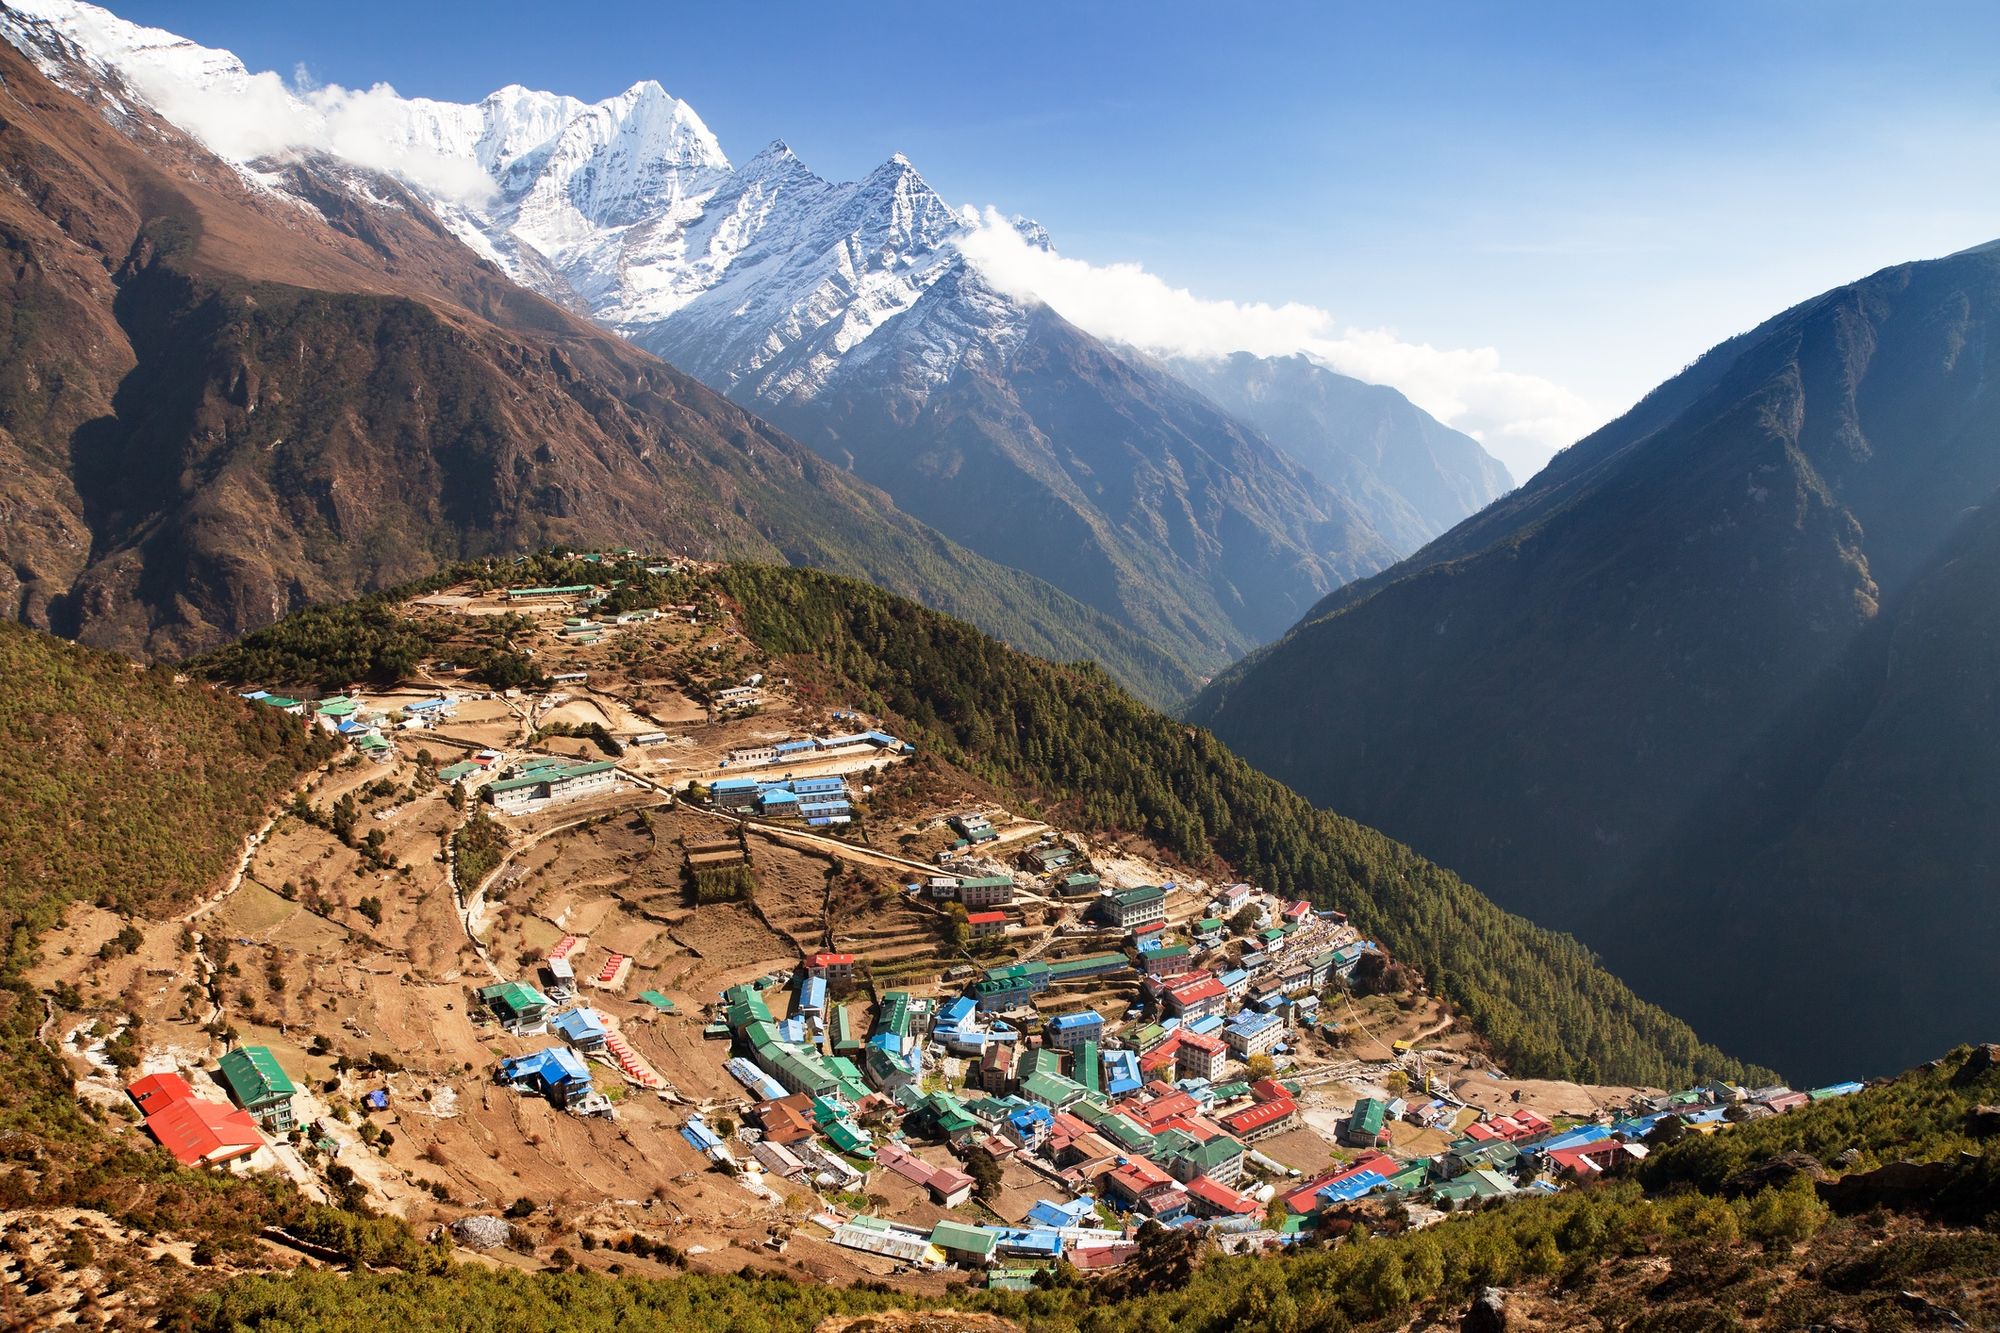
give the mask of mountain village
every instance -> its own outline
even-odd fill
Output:
[[[410,600],[397,613],[441,628],[504,626],[547,683],[494,691],[440,659],[395,688],[319,694],[275,682],[240,692],[345,741],[345,752],[250,844],[232,886],[181,921],[147,928],[78,908],[46,951],[48,977],[70,979],[77,1009],[116,999],[124,1025],[78,1018],[63,1030],[82,1094],[191,1165],[284,1172],[321,1198],[352,1192],[477,1247],[536,1223],[588,1237],[636,1230],[695,1264],[775,1263],[823,1274],[1022,1286],[1051,1263],[1104,1270],[1135,1255],[1144,1223],[1209,1230],[1231,1251],[1281,1246],[1325,1228],[1423,1226],[1450,1212],[1621,1170],[1666,1130],[1707,1133],[1859,1087],[1639,1089],[1509,1081],[1440,1003],[1342,915],[1240,883],[1210,883],[1156,860],[1142,838],[1088,839],[1024,814],[872,718],[759,658],[716,598],[612,614],[605,585],[453,587]],[[662,662],[696,663],[718,674],[691,690]]]

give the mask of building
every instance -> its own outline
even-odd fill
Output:
[[[854,954],[826,951],[821,951],[808,956],[803,960],[803,967],[809,975],[823,977],[831,990],[838,991],[851,983],[856,958]]]
[[[1210,973],[1198,972],[1174,981],[1167,986],[1163,995],[1163,1007],[1166,1013],[1190,1025],[1208,1017],[1223,1013],[1230,995],[1221,981]]]
[[[1165,919],[1165,891],[1158,886],[1143,886],[1111,894],[1104,899],[1104,911],[1110,921],[1122,929],[1130,929],[1135,926]]]
[[[1370,1148],[1385,1146],[1389,1139],[1386,1105],[1381,1099],[1365,1098],[1356,1103],[1341,1133],[1342,1142],[1348,1146]]]
[[[502,1061],[497,1072],[501,1081],[545,1097],[558,1107],[567,1108],[582,1102],[593,1090],[591,1077],[583,1059],[567,1047],[551,1046],[530,1055],[511,1057]]]
[[[749,708],[759,706],[762,701],[761,689],[751,685],[744,685],[717,690],[712,697],[712,704],[716,710],[721,711]]]
[[[263,1046],[237,1047],[227,1053],[219,1061],[220,1075],[233,1100],[253,1117],[261,1128],[270,1133],[285,1133],[295,1126],[292,1099],[297,1089],[269,1049]]]
[[[1004,934],[1009,920],[1007,913],[999,910],[968,913],[967,920],[970,938],[979,939]]]
[[[1227,1047],[1225,1042],[1215,1037],[1183,1030],[1176,1051],[1177,1069],[1181,1078],[1197,1078],[1212,1082],[1221,1077],[1226,1063]]]
[[[1050,1020],[1046,1027],[1045,1041],[1048,1047],[1058,1050],[1074,1050],[1085,1042],[1096,1042],[1102,1040],[1104,1025],[1103,1016],[1092,1009],[1061,1015]]]
[[[992,1229],[947,1220],[938,1222],[930,1233],[930,1243],[956,1262],[984,1266],[992,1262],[998,1238]]]
[[[957,881],[958,899],[968,910],[987,909],[1011,904],[1015,897],[1015,883],[1009,875],[962,878]]]
[[[1221,1123],[1225,1130],[1246,1145],[1286,1132],[1300,1122],[1296,1103],[1287,1095],[1254,1104],[1225,1116]]]
[[[993,840],[998,837],[997,832],[984,814],[976,813],[967,813],[952,816],[948,821],[949,825],[968,842],[975,844]]]
[[[1148,977],[1168,977],[1182,975],[1194,969],[1191,945],[1180,943],[1145,950],[1140,953],[1140,967]]]
[[[1012,1042],[989,1042],[981,1055],[979,1065],[979,1085],[983,1091],[992,1096],[1000,1096],[1010,1091],[1013,1083],[1013,1064],[1015,1047]]]
[[[555,1016],[550,1024],[563,1039],[577,1049],[586,1052],[601,1050],[606,1044],[610,1031],[604,1016],[592,1008],[580,1006]]]
[[[250,1111],[196,1096],[191,1086],[177,1073],[151,1074],[136,1081],[126,1089],[145,1116],[145,1127],[165,1149],[185,1166],[214,1165],[252,1155],[266,1143]]]
[[[992,969],[972,989],[978,1009],[984,1013],[1015,1008],[1035,995],[1046,991],[1051,983],[1051,966],[1039,960],[1030,961]]]
[[[1258,1013],[1246,1010],[1240,1013],[1224,1029],[1224,1039],[1230,1050],[1246,1061],[1253,1056],[1270,1052],[1279,1043],[1284,1031],[1283,1021],[1275,1014]]]
[[[813,1135],[815,1128],[810,1112],[811,1099],[803,1094],[793,1094],[783,1098],[766,1101],[755,1106],[752,1111],[766,1140],[781,1144],[794,1144]]]
[[[550,1005],[549,999],[533,987],[518,980],[483,986],[477,993],[479,999],[489,1009],[505,1030],[514,1035],[535,1035],[545,1031]]]
[[[542,803],[567,801],[605,792],[615,786],[617,777],[616,763],[607,760],[573,765],[554,763],[531,768],[519,775],[489,784],[484,790],[495,808],[506,813],[517,813],[531,809]]]

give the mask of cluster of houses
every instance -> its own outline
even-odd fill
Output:
[[[526,1094],[541,1097],[560,1109],[583,1115],[609,1115],[613,1109],[609,1098],[596,1089],[585,1057],[605,1052],[613,1039],[609,1024],[598,1010],[581,1005],[559,1010],[551,998],[532,985],[517,980],[492,984],[479,989],[476,996],[489,1015],[511,1036],[528,1037],[554,1034],[563,1040],[537,1051],[502,1059],[496,1069],[496,1080]],[[556,957],[544,964],[558,978],[574,977],[573,969],[565,958]]]
[[[1706,1086],[1602,1123],[1555,1125],[1527,1110],[1470,1121],[1441,1153],[1411,1160],[1392,1154],[1397,1123],[1453,1127],[1468,1110],[1450,1097],[1360,1098],[1340,1123],[1340,1140],[1355,1158],[1308,1180],[1258,1146],[1303,1125],[1300,1083],[1260,1071],[1259,1057],[1284,1055],[1294,1025],[1315,1022],[1317,995],[1376,947],[1345,928],[1344,918],[1232,885],[1218,891],[1183,943],[1169,938],[1166,886],[1099,894],[1099,917],[1128,934],[1124,950],[1015,962],[985,970],[961,993],[932,1000],[893,990],[879,996],[872,1025],[836,997],[852,985],[854,956],[817,952],[792,975],[726,991],[708,1034],[734,1044],[727,1066],[754,1101],[743,1132],[760,1167],[799,1182],[854,1190],[872,1168],[895,1173],[949,1209],[972,1198],[974,1155],[1019,1162],[1051,1189],[1019,1226],[981,1225],[955,1217],[925,1228],[867,1215],[821,1215],[836,1244],[913,1263],[952,1263],[986,1270],[995,1286],[1019,1283],[1032,1268],[1062,1259],[1087,1270],[1124,1261],[1136,1222],[1215,1228],[1251,1244],[1279,1244],[1313,1228],[1327,1211],[1370,1195],[1403,1194],[1446,1208],[1611,1171],[1645,1154],[1644,1136],[1669,1115],[1699,1131],[1853,1089],[1853,1084],[1807,1093]],[[1011,878],[935,877],[911,892],[987,912],[1013,903]],[[1137,973],[1140,1000],[1116,1025],[1070,998],[1082,982]]]
[[[146,1130],[184,1166],[215,1165],[252,1157],[267,1144],[265,1134],[286,1135],[294,1126],[293,1098],[298,1090],[270,1050],[262,1045],[233,1048],[222,1056],[215,1077],[231,1099],[228,1103],[200,1095],[181,1073],[171,1071],[148,1074],[131,1083],[126,1090],[143,1117]]]
[[[727,813],[773,819],[796,820],[815,826],[848,824],[853,818],[852,801],[845,777],[821,776],[766,781],[736,777],[720,779],[709,785],[708,798],[711,808]]]
[[[732,768],[763,767],[868,753],[902,756],[914,753],[914,746],[878,729],[821,737],[796,737],[780,741],[727,749],[721,766]]]
[[[426,729],[454,716],[458,700],[449,694],[415,700],[393,708],[371,708],[358,699],[344,694],[308,701],[259,689],[240,694],[244,700],[295,716],[308,717],[322,729],[347,741],[360,754],[380,762],[393,757],[393,746],[384,732]]]

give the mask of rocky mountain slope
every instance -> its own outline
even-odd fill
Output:
[[[1495,462],[1479,452],[1443,484],[1434,476],[1449,433],[1426,418],[1383,432],[1358,423],[1340,448],[1375,463],[1318,469],[1323,424],[1299,466],[1259,435],[1039,307],[987,284],[958,244],[981,220],[946,203],[900,155],[848,184],[820,179],[780,142],[734,168],[694,110],[649,80],[596,104],[510,86],[472,106],[372,95],[365,135],[312,97],[278,93],[311,135],[395,170],[466,243],[516,279],[651,350],[792,432],[983,555],[1004,562],[1030,554],[1040,575],[1123,624],[1212,669],[1278,633],[1319,596],[1351,577],[1376,571],[1440,527],[1453,487],[1482,497]],[[77,0],[22,0],[192,126],[215,114],[201,99],[238,96],[255,81],[233,56],[127,23]],[[990,497],[1015,520],[1054,526],[1021,528],[961,503],[937,503],[939,478],[970,474],[994,478],[1011,492]],[[1038,380],[1054,361],[1077,375],[1060,395]],[[272,165],[239,143],[234,159],[254,174]],[[1399,533],[1386,539],[1369,521],[1379,511]],[[1034,244],[1048,244],[1039,227],[1016,223]],[[1307,402],[1297,411],[1325,418],[1325,403]],[[1037,333],[1061,346],[1025,345]]]
[[[1256,428],[1284,453],[1358,508],[1371,527],[1398,551],[1411,552],[1506,493],[1514,485],[1505,467],[1471,437],[1443,425],[1394,389],[1341,375],[1304,355],[1262,356],[1241,352],[1221,357],[1177,356],[1166,362],[1168,369],[1232,415]]]
[[[77,92],[54,85],[12,46],[0,43],[0,165],[16,187],[0,199],[7,356],[0,358],[0,497],[6,505],[4,594],[10,615],[106,646],[171,656],[211,645],[307,603],[401,580],[455,556],[563,543],[628,545],[806,561],[863,574],[978,619],[1023,645],[1060,656],[1095,656],[1157,698],[1185,689],[1190,674],[1172,647],[1156,650],[1050,587],[979,558],[904,515],[884,496],[671,367],[523,289],[469,251],[414,194],[387,177],[322,158],[299,158],[249,180],[147,110],[118,79],[46,27],[8,13],[7,33]]]
[[[2000,306],[2000,246],[1895,268],[1810,301],[1719,347],[1521,488],[1386,574],[1336,593],[1281,642],[1211,687],[1191,711],[1244,753],[1309,796],[1384,828],[1479,882],[1505,905],[1581,935],[1654,1000],[1703,1017],[1717,1040],[1800,1077],[1841,1061],[1885,1070],[2000,1018],[2000,995],[1981,984],[1994,941],[1981,887],[1990,875],[1992,751],[1979,747],[1991,693],[1992,624],[1976,592],[1994,586],[1986,510],[2000,484],[2000,406],[1987,360]],[[1712,979],[1721,967],[1744,968],[1770,1006],[1720,1001]],[[1850,1019],[1828,1031],[1825,1008],[1837,1000]]]

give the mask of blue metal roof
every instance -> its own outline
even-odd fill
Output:
[[[1078,1013],[1062,1015],[1055,1018],[1049,1024],[1052,1031],[1067,1032],[1078,1030],[1093,1026],[1102,1027],[1103,1017],[1094,1011],[1085,1011]]]
[[[561,1036],[572,1043],[599,1040],[607,1035],[608,1029],[602,1015],[588,1007],[578,1007],[554,1016],[551,1024]]]

